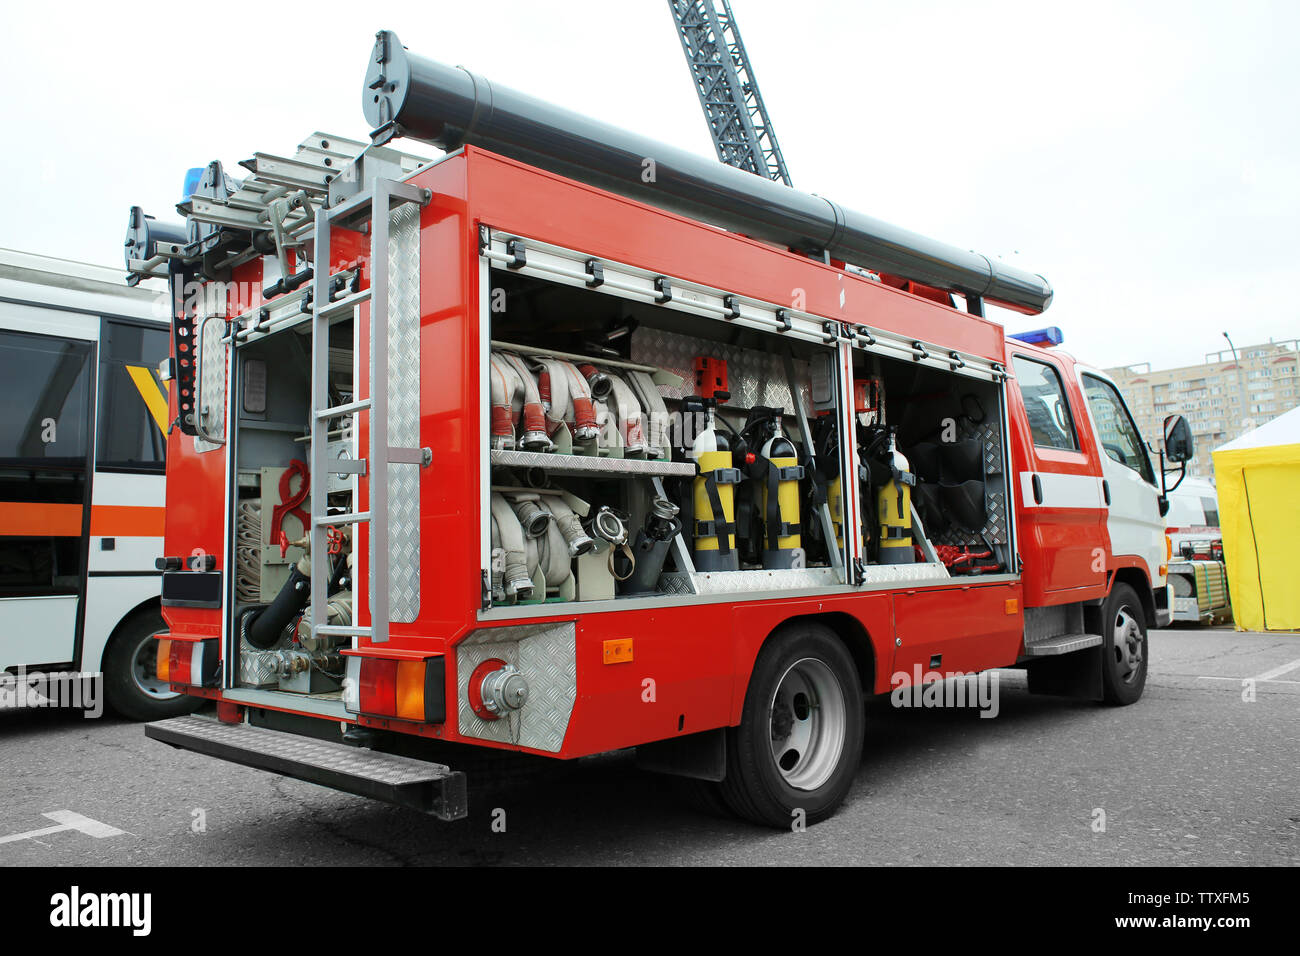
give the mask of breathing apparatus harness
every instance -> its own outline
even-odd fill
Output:
[[[810,471],[803,465],[779,463],[797,458],[795,447],[781,432],[780,423],[784,413],[784,408],[756,406],[749,410],[745,424],[733,442],[735,460],[742,473],[751,481],[752,494],[739,497],[737,504],[737,525],[746,543],[746,558],[756,561],[764,549],[775,553],[780,540],[800,536],[803,532],[795,496],[793,522],[783,511],[781,500],[782,483],[802,481]]]

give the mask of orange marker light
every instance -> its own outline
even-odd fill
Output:
[[[1004,605],[1006,615],[1014,615],[1018,613],[1019,609],[1019,604],[1018,599],[1013,598],[1009,599],[1006,599]]]
[[[606,640],[603,645],[603,659],[605,664],[613,664],[624,663],[633,661],[633,639],[626,639]]]
[[[395,700],[396,704],[396,716],[403,719],[421,722],[425,721],[425,663],[421,661],[400,661],[397,665]]]
[[[159,680],[166,682],[170,681],[170,669],[171,639],[159,639],[157,643],[156,666],[156,675]]]

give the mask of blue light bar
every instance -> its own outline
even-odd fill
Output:
[[[1052,326],[1040,329],[1011,334],[1007,337],[1044,348],[1063,344],[1063,335],[1059,327]]]
[[[189,199],[196,191],[206,170],[206,166],[187,169],[184,180],[182,202]]]

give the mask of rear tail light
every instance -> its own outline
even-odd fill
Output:
[[[161,680],[174,684],[186,684],[196,686],[215,686],[220,663],[217,639],[195,640],[183,640],[169,637],[157,640],[156,676]]]
[[[348,655],[343,694],[344,707],[351,713],[395,718],[420,723],[440,723],[445,721],[445,657],[438,656],[417,660],[400,660]]]

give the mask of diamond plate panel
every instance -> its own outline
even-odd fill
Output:
[[[250,687],[260,687],[279,684],[279,675],[280,651],[290,647],[291,635],[283,635],[273,648],[266,650],[256,648],[248,642],[245,634],[241,632],[239,650],[239,686]]]
[[[832,587],[841,584],[836,571],[830,568],[806,568],[800,569],[745,570],[721,572],[699,572],[692,574],[673,572],[661,575],[659,590],[670,594],[704,594],[750,592],[780,590],[798,590],[820,587]]]
[[[696,472],[694,463],[611,458],[498,449],[490,451],[492,465],[527,469],[536,467],[554,475],[600,473],[692,477]]]
[[[420,309],[419,206],[405,202],[391,212],[388,251],[389,301],[388,334],[389,375],[389,445],[401,448],[419,448],[420,374]],[[419,563],[420,527],[419,491],[420,465],[388,464],[389,495],[388,522],[390,564],[389,573],[390,621],[411,622],[418,618],[420,607]]]
[[[217,317],[203,323],[201,336],[197,337],[199,380],[196,414],[201,415],[202,430],[215,438],[224,439],[226,407],[227,365],[227,348],[221,340],[225,332],[225,323]],[[215,298],[215,284],[209,284],[204,291],[204,315],[218,315],[218,308],[224,309]],[[193,440],[195,452],[208,452],[223,446],[218,442],[210,442],[195,435]]]
[[[683,377],[684,383],[681,388],[661,387],[664,398],[680,398],[693,393],[694,359],[700,355],[726,360],[731,397],[726,404],[740,408],[750,408],[759,405],[784,408],[788,414],[794,411],[781,356],[648,328],[639,328],[632,338],[631,361],[662,368]],[[795,359],[794,370],[803,409],[811,409],[807,381],[809,377],[807,361]]]
[[[979,439],[984,445],[984,469],[986,477],[994,479],[986,481],[985,501],[987,520],[982,532],[993,544],[1006,544],[1008,539],[1007,503],[1005,483],[1002,479],[1002,452],[999,429],[996,423],[987,420],[977,425],[964,418],[960,418],[959,439]],[[982,544],[981,536],[953,526],[941,534],[931,535],[932,543],[957,546]]]
[[[478,629],[456,646],[458,726],[461,735],[557,752],[561,749],[576,697],[576,625],[571,621],[554,624],[514,626]],[[491,658],[497,658],[515,666],[529,682],[529,696],[523,707],[502,719],[491,721],[480,719],[470,707],[468,689],[470,676],[479,664]]]
[[[317,768],[357,776],[396,786],[444,779],[451,772],[445,765],[338,744],[320,741],[297,734],[269,730],[245,724],[226,724],[210,718],[186,717],[160,723],[170,731],[192,738],[210,741],[259,754],[279,757]]]

